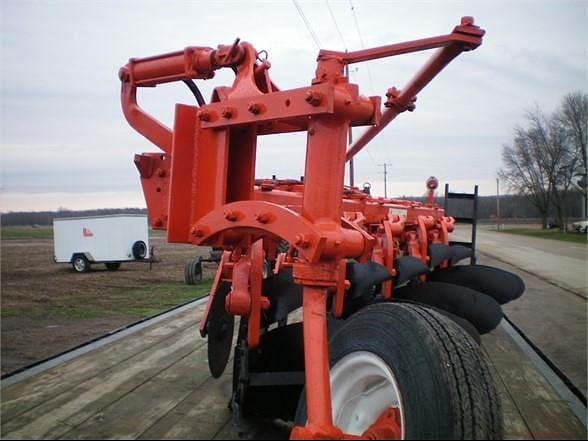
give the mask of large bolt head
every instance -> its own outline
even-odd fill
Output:
[[[313,90],[309,90],[306,95],[305,100],[305,101],[313,106],[317,106],[321,104],[322,100],[322,94],[318,92]]]
[[[224,118],[229,119],[233,117],[234,111],[231,107],[226,107],[221,110],[221,116]]]
[[[261,111],[261,106],[257,103],[253,102],[248,104],[248,111],[253,114],[256,115],[260,113]]]
[[[207,110],[200,110],[197,115],[197,116],[199,120],[207,122],[210,121],[211,117],[211,113]]]

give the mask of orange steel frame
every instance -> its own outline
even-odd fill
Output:
[[[327,296],[334,295],[333,314],[341,316],[346,286],[345,259],[370,260],[383,264],[394,275],[394,259],[400,254],[408,254],[428,262],[427,246],[431,243],[448,243],[448,235],[453,229],[453,221],[436,205],[370,197],[357,189],[344,186],[345,164],[402,111],[414,109],[415,96],[455,57],[480,45],[484,31],[474,25],[472,18],[464,17],[450,34],[347,53],[322,50],[318,54],[316,74],[310,86],[282,91],[269,79],[269,61],[261,60],[252,44],[237,40],[231,45],[212,48],[190,47],[178,52],[141,59],[132,59],[118,72],[122,83],[121,97],[124,114],[130,125],[161,149],[163,153],[146,153],[135,157],[147,202],[152,227],[166,230],[170,242],[212,246],[225,249],[211,292],[211,301],[221,280],[230,281],[232,288],[226,300],[226,311],[249,321],[247,345],[254,349],[259,343],[261,311],[269,306],[269,299],[262,296],[261,285],[264,261],[276,262],[274,272],[285,266],[292,267],[295,282],[303,286],[303,321],[307,410],[308,421],[305,427],[295,427],[292,438],[347,438],[332,422],[327,331]],[[201,107],[177,104],[173,129],[168,128],[145,113],[136,102],[137,87],[151,87],[168,82],[212,78],[219,68],[230,68],[236,73],[233,86],[214,88],[211,102]],[[360,96],[357,85],[350,83],[343,73],[344,65],[435,48],[432,57],[403,89],[389,88],[382,114],[380,98]],[[307,142],[304,181],[255,180],[256,136],[306,130]],[[398,427],[392,411],[377,420],[365,436],[398,436]],[[349,126],[371,126],[348,150],[346,140]],[[278,254],[277,245],[283,239],[291,244],[290,253]],[[392,283],[385,282],[384,297],[392,297]],[[208,310],[200,328],[205,329]]]

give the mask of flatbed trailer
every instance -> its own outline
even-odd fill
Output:
[[[2,381],[2,439],[240,439],[228,405],[232,378],[230,369],[218,380],[212,378],[207,367],[206,342],[198,337],[195,325],[204,312],[204,302],[199,301],[102,339],[7,378]],[[483,337],[482,347],[490,362],[503,403],[505,439],[586,439],[586,427],[574,414],[570,407],[512,335],[507,323],[503,322],[495,331]],[[242,427],[244,438],[287,439],[291,426],[279,422],[253,421]]]

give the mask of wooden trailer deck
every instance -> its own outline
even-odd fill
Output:
[[[217,439],[238,438],[227,403],[230,392],[230,371],[217,381],[208,374],[205,342],[197,333],[197,322],[205,307],[201,304],[182,309],[174,315],[63,362],[26,378],[28,374],[3,380],[1,402],[1,432],[4,439]],[[484,339],[483,347],[491,360],[503,400],[506,434],[508,439],[586,439],[586,428],[527,355],[510,335],[505,324]],[[286,438],[289,430],[283,423],[254,423],[246,434],[247,438]]]

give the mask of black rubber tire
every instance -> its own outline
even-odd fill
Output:
[[[105,266],[108,271],[115,271],[121,268],[121,262],[107,262],[106,261]]]
[[[485,334],[495,329],[502,319],[503,313],[499,304],[490,296],[463,286],[439,282],[425,282],[406,286],[395,290],[394,295],[396,299],[412,301],[443,310],[462,318],[473,324],[481,335]]]
[[[503,429],[501,403],[488,365],[476,344],[457,324],[428,308],[411,304],[383,303],[369,306],[352,316],[330,339],[330,351],[331,367],[346,355],[358,351],[369,351],[379,356],[390,368],[398,381],[404,412],[405,439],[502,439]],[[300,426],[305,424],[306,418],[305,396],[303,392],[297,411],[296,424]]]
[[[194,263],[193,259],[185,262],[184,271],[184,279],[186,284],[189,285],[194,285],[195,283],[193,271]]]
[[[140,260],[144,259],[147,255],[147,245],[142,241],[137,241],[133,244],[132,249],[132,254],[135,259]]]
[[[82,254],[80,254],[72,257],[72,267],[75,272],[80,273],[85,273],[90,271],[91,265],[87,258]]]
[[[515,274],[509,272],[498,268],[481,265],[468,265],[464,266],[455,266],[443,269],[438,269],[431,274],[430,280],[435,281],[449,283],[467,287],[490,296],[502,305],[519,298],[523,293],[525,289],[524,283],[520,277]]]
[[[192,277],[195,285],[201,282],[202,282],[203,276],[202,263],[197,260],[193,262],[192,271]]]
[[[458,325],[479,345],[481,345],[481,337],[476,327],[467,320],[450,313],[444,310],[431,307],[427,307],[438,313],[450,319]],[[421,305],[426,307],[426,305]]]

